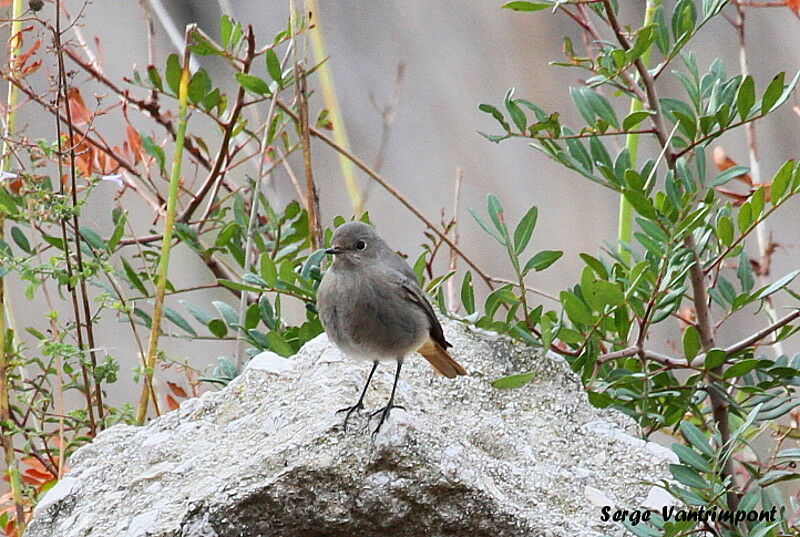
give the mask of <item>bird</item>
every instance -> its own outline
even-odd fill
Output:
[[[467,374],[466,369],[452,358],[447,349],[453,346],[445,338],[441,324],[409,265],[381,238],[371,226],[359,221],[354,221],[339,226],[333,234],[330,247],[324,252],[334,257],[331,265],[325,272],[317,291],[317,308],[322,325],[329,338],[349,358],[372,361],[372,368],[356,404],[336,411],[345,414],[344,431],[352,414],[364,408],[363,402],[369,385],[380,361],[396,361],[395,377],[388,403],[370,414],[370,418],[380,414],[379,422],[373,433],[375,437],[393,409],[407,409],[394,403],[397,385],[403,363],[407,355],[416,351],[428,361],[436,372],[451,379]]]

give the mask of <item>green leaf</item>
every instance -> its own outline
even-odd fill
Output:
[[[514,248],[516,253],[519,254],[526,249],[529,242],[536,224],[538,215],[538,210],[536,206],[532,206],[520,221],[515,230],[514,235]]]
[[[220,42],[222,43],[223,47],[227,48],[230,42],[230,38],[233,25],[230,18],[224,14],[220,16],[219,27],[219,32]]]
[[[755,87],[753,78],[748,74],[741,82],[736,98],[736,108],[741,120],[745,120],[748,116],[755,102]]]
[[[740,283],[742,291],[745,293],[750,293],[754,285],[754,281],[753,272],[749,257],[744,250],[740,254],[737,272],[737,277]]]
[[[680,425],[680,429],[684,437],[692,446],[700,451],[708,457],[714,457],[714,450],[709,445],[706,435],[692,423],[685,421],[681,421]]]
[[[747,359],[736,363],[726,369],[723,375],[723,379],[727,379],[739,377],[751,371],[759,366],[760,360],[756,359]]]
[[[264,289],[243,283],[225,279],[216,279],[216,282],[223,286],[234,290],[241,291],[259,293],[264,291]]]
[[[796,270],[781,278],[775,282],[759,291],[756,297],[757,300],[761,300],[785,287],[794,280],[797,275],[800,274],[800,270]]]
[[[258,307],[259,317],[270,330],[275,330],[277,326],[274,309],[268,295],[266,293],[259,296]]]
[[[546,9],[552,7],[552,5],[547,3],[540,2],[520,1],[512,1],[503,5],[502,8],[520,12],[532,12]]]
[[[491,105],[487,104],[480,104],[478,108],[482,111],[491,115],[501,124],[505,131],[510,131],[510,128],[503,115],[497,108]],[[486,136],[492,136],[490,135],[483,135]],[[501,139],[504,137],[498,137]]]
[[[193,305],[185,300],[180,300],[180,302],[198,322],[205,326],[213,319],[209,314]]]
[[[107,245],[105,241],[95,232],[89,228],[83,226],[79,227],[81,237],[84,241],[90,245],[94,250],[103,251],[107,250]]]
[[[280,355],[286,357],[294,355],[294,350],[282,335],[275,331],[269,331],[266,336],[270,349]]]
[[[585,299],[596,311],[602,311],[606,305],[617,306],[624,304],[624,295],[622,291],[615,283],[599,280],[594,282],[588,288],[581,288]]]
[[[222,339],[227,335],[227,327],[225,323],[220,319],[213,319],[207,323],[207,327],[212,334],[216,337]]]
[[[700,343],[699,334],[697,330],[694,326],[690,325],[684,330],[683,337],[683,349],[685,358],[690,361],[697,355],[701,347]]]
[[[261,254],[260,261],[260,272],[261,276],[270,288],[275,288],[277,281],[277,268],[275,262],[270,256],[270,254],[265,252]]]
[[[165,76],[168,86],[176,96],[178,94],[182,69],[178,55],[173,53],[168,56],[166,64]]]
[[[193,103],[199,103],[211,89],[211,82],[206,71],[204,69],[200,69],[191,77],[188,88],[188,98]]]
[[[766,487],[784,481],[794,480],[800,478],[800,473],[796,473],[789,470],[777,469],[779,470],[771,470],[758,480],[758,484],[762,487]]]
[[[573,295],[562,293],[562,305],[568,316],[574,323],[579,324],[590,325],[592,322],[592,315],[588,307],[583,302]]]
[[[734,235],[734,230],[731,218],[723,215],[718,219],[715,231],[718,238],[724,245],[729,246],[732,244]]]
[[[765,114],[771,111],[775,106],[782,94],[783,94],[785,82],[785,73],[782,72],[775,76],[766,89],[761,102],[761,113]]]
[[[491,219],[497,230],[503,238],[507,240],[508,236],[508,231],[504,219],[504,213],[502,205],[498,198],[493,194],[488,194],[487,199],[487,208]]]
[[[530,382],[535,376],[535,372],[525,372],[527,373],[515,374],[500,378],[495,380],[491,383],[493,387],[500,389],[514,389],[519,388]]]
[[[123,269],[125,273],[126,277],[129,283],[134,287],[144,296],[149,295],[141,280],[133,269],[123,257],[122,259]]]
[[[461,297],[461,302],[468,314],[472,314],[475,310],[474,296],[474,292],[472,284],[472,273],[468,270],[464,275],[462,283],[460,295]]]
[[[150,136],[145,135],[141,136],[142,146],[147,154],[155,159],[159,167],[159,169],[162,175],[165,173],[166,159],[165,153],[163,148],[155,143]]]
[[[270,93],[268,84],[261,78],[246,73],[238,72],[235,77],[240,86],[246,90],[259,95],[264,95]]]
[[[588,254],[582,253],[578,255],[585,262],[587,266],[591,268],[594,272],[600,279],[607,280],[608,278],[608,272],[605,267],[601,261]]]
[[[724,364],[727,359],[727,355],[723,349],[710,349],[706,354],[704,361],[704,366],[707,370],[711,370],[716,368]]]
[[[591,106],[587,101],[585,95],[581,90],[581,88],[569,88],[570,95],[576,107],[581,115],[588,124],[594,125],[595,121],[595,114]]]
[[[527,129],[527,119],[523,111],[512,98],[514,92],[514,88],[511,88],[507,93],[504,100],[504,105],[516,127],[518,128],[520,132],[524,134]]]
[[[596,115],[602,119],[608,124],[618,128],[619,124],[614,110],[608,101],[603,96],[587,87],[581,87],[580,90],[583,95],[586,102]]]
[[[27,238],[20,228],[14,225],[11,229],[11,234],[12,238],[18,247],[28,254],[33,253],[29,242]]]
[[[786,191],[793,174],[794,166],[794,161],[790,160],[785,163],[777,172],[772,181],[770,200],[773,205],[778,204]]]
[[[168,319],[174,324],[186,332],[193,336],[197,336],[196,332],[191,326],[178,312],[173,309],[163,305],[164,316]]]
[[[227,304],[221,301],[212,301],[212,303],[218,311],[222,316],[228,326],[234,327],[238,327],[238,315],[235,309]]]
[[[547,268],[563,256],[563,251],[542,250],[529,259],[523,270],[523,275],[532,270],[539,272]]]
[[[282,88],[283,82],[281,64],[273,48],[271,48],[266,50],[265,54],[267,71],[272,79],[276,81]]]
[[[639,192],[628,189],[624,189],[623,194],[625,198],[637,212],[646,218],[653,220],[657,220],[658,215],[650,199]]]
[[[746,174],[751,170],[745,166],[733,166],[722,173],[718,176],[710,183],[710,187],[715,187],[723,185],[735,178]]]
[[[632,130],[647,118],[653,114],[651,111],[636,111],[629,114],[623,121],[622,128],[626,131]]]
[[[696,471],[686,466],[674,464],[670,464],[669,469],[675,479],[680,483],[687,486],[702,489],[707,488],[708,484]]]
[[[693,468],[702,472],[711,472],[712,469],[707,460],[690,448],[684,445],[676,443],[673,443],[671,447],[673,451],[677,454],[681,462]]]
[[[151,65],[147,68],[147,72],[148,78],[153,87],[157,88],[159,91],[163,91],[163,83],[161,77],[157,68]]]

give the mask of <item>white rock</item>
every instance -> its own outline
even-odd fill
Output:
[[[246,369],[257,370],[280,374],[293,369],[294,365],[293,361],[285,358],[271,351],[263,351],[252,358],[246,365]]]
[[[352,416],[347,434],[342,431],[342,416],[334,411],[355,403],[371,364],[348,360],[322,336],[307,343],[291,361],[265,352],[223,390],[206,393],[141,428],[117,425],[71,457],[71,471],[40,502],[25,537],[153,537],[330,536],[405,537],[457,535],[475,537],[589,537],[626,535],[621,524],[600,521],[599,503],[633,510],[652,492],[650,484],[666,477],[666,453],[649,448],[631,419],[619,413],[591,407],[580,384],[563,359],[517,346],[495,334],[483,334],[454,321],[442,323],[455,357],[471,374],[452,380],[436,376],[422,359],[412,356],[405,362],[395,401],[408,409],[394,411],[374,442],[370,433],[378,422],[366,413]],[[365,401],[368,410],[385,405],[391,388],[394,368],[386,364],[379,367]],[[533,371],[534,381],[517,390],[497,390],[490,385],[494,379],[523,371]]]

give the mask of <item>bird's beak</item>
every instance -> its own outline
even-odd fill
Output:
[[[332,248],[327,249],[323,252],[326,254],[333,255],[339,254],[344,252],[344,250],[340,248],[336,247],[332,247]]]

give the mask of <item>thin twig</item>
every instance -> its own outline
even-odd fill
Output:
[[[758,147],[758,140],[755,121],[746,123],[745,129],[752,182],[754,189],[763,184],[761,170],[760,157]],[[762,286],[767,285],[768,267],[769,267],[771,240],[766,225],[762,222],[756,225],[756,235],[759,251],[759,264],[766,269],[756,271],[756,276]],[[738,14],[738,18],[733,25],[737,32],[739,45],[739,59],[741,74],[745,78],[749,73],[745,29],[745,13],[739,1],[733,2]],[[778,318],[771,297],[767,297],[764,302],[764,310],[771,321],[775,322]],[[782,342],[776,341],[772,346],[776,357],[781,357],[784,353]]]
[[[457,245],[459,240],[458,225],[458,217],[460,201],[461,184],[463,179],[463,170],[459,166],[456,171],[456,175],[454,183],[453,202],[452,231],[453,235],[453,242]],[[450,311],[455,312],[458,307],[455,294],[455,281],[452,276],[446,283],[447,287],[447,306]],[[454,250],[451,248],[449,257],[448,268],[448,272],[455,272],[457,267],[457,256]]]

